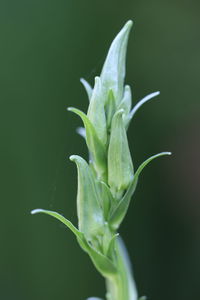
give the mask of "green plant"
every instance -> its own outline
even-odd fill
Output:
[[[118,229],[126,214],[130,203],[131,198],[136,188],[139,176],[144,167],[151,161],[157,157],[170,154],[170,152],[163,152],[150,157],[141,164],[134,174],[133,166],[126,133],[130,122],[137,111],[143,104],[158,95],[159,92],[152,93],[137,103],[133,109],[131,109],[132,101],[131,90],[128,85],[124,86],[126,49],[129,33],[132,26],[132,21],[128,21],[113,41],[110,48],[101,73],[100,77],[96,77],[93,89],[85,80],[81,80],[86,90],[89,100],[89,106],[86,114],[75,108],[67,109],[78,115],[83,120],[84,128],[79,129],[79,133],[85,137],[86,142],[89,152],[89,163],[79,156],[73,155],[69,158],[77,164],[78,174],[78,191],[77,196],[78,230],[72,223],[56,212],[40,209],[33,210],[31,214],[40,213],[44,213],[54,217],[66,225],[75,235],[79,244],[84,251],[87,252],[97,270],[105,277],[107,290],[106,296],[107,300],[134,300],[138,299],[137,293],[126,249],[118,233]],[[94,300],[99,298],[89,298]]]

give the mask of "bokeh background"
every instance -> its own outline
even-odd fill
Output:
[[[133,19],[135,24],[129,40],[126,83],[132,86],[135,103],[149,93],[160,89],[162,95],[144,106],[137,114],[131,125],[129,132],[130,145],[135,166],[139,165],[146,157],[161,151],[172,151],[174,156],[161,158],[146,168],[141,178],[132,204],[120,231],[127,245],[133,264],[139,295],[148,295],[150,300],[177,300],[200,299],[200,113],[199,84],[200,62],[200,2],[196,0],[108,1],[84,0],[47,0],[0,0],[0,35],[1,171],[0,263],[0,300],[45,300],[66,299],[81,300],[91,296],[104,296],[105,289],[103,279],[96,272],[87,256],[79,247],[73,235],[55,220],[43,215],[31,216],[30,211],[35,208],[53,209],[63,214],[76,225],[76,168],[67,158],[72,154],[79,154],[87,158],[86,148],[83,141],[75,132],[76,127],[82,125],[78,117],[66,111],[67,106],[75,106],[86,111],[87,105],[87,97],[78,79],[82,76],[92,84],[94,76],[99,74],[108,48],[115,35],[128,19]]]

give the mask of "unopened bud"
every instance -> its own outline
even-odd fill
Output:
[[[115,113],[112,121],[110,141],[108,151],[108,182],[114,197],[125,191],[129,186],[133,179],[133,173],[134,173],[132,161],[129,149],[128,142],[123,120],[123,116],[124,110],[120,110]]]

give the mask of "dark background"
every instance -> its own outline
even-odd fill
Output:
[[[132,86],[135,103],[148,93],[158,90],[162,93],[156,100],[147,104],[138,112],[129,129],[129,137],[134,163],[136,167],[147,157],[161,151],[172,151],[174,156],[161,158],[151,164],[142,175],[135,195],[136,203],[131,205],[126,219],[121,228],[121,233],[127,245],[133,263],[135,277],[140,295],[148,295],[150,300],[177,300],[200,299],[200,136],[200,110],[199,87],[200,57],[200,2],[193,0],[112,1],[80,0],[17,0],[1,0],[0,5],[0,88],[1,114],[0,118],[1,142],[1,168],[0,267],[0,300],[47,300],[63,299],[81,300],[93,295],[103,297],[105,291],[103,279],[96,272],[88,258],[79,247],[73,235],[55,220],[43,215],[31,216],[30,211],[35,208],[44,208],[59,211],[76,225],[76,168],[67,158],[72,154],[79,154],[86,157],[86,148],[83,141],[75,132],[76,127],[81,125],[79,118],[65,110],[68,105],[87,110],[87,97],[79,81],[80,76],[92,83],[94,76],[99,74],[105,56],[112,39],[128,19],[133,19],[135,24],[129,40],[126,83]]]

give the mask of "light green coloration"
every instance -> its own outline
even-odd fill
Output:
[[[92,87],[90,85],[85,79],[81,78],[80,81],[83,85],[85,89],[88,96],[89,101],[90,101],[92,94]]]
[[[91,98],[89,106],[87,115],[92,124],[93,124],[96,131],[99,139],[101,140],[104,145],[106,145],[107,141],[107,133],[106,118],[104,106],[105,106],[105,102],[105,98],[102,86],[101,80],[98,76],[95,79],[95,84],[93,92]],[[98,114],[96,114],[96,111],[98,111]]]
[[[141,100],[131,109],[132,103],[132,96],[130,87],[128,85],[124,86],[126,50],[129,33],[132,26],[132,21],[128,21],[113,41],[110,48],[100,76],[95,78],[95,84],[93,89],[83,78],[81,81],[86,90],[89,100],[89,105],[87,114],[75,108],[68,108],[82,119],[85,128],[78,128],[77,132],[85,138],[89,153],[90,162],[88,164],[81,156],[73,155],[69,158],[77,164],[78,176],[77,209],[78,217],[78,230],[73,224],[58,213],[46,210],[39,209],[32,211],[32,214],[43,213],[50,215],[62,222],[74,233],[81,248],[88,254],[97,270],[105,277],[107,290],[106,300],[144,300],[146,297],[138,298],[137,292],[131,269],[131,265],[129,261],[126,249],[117,231],[127,212],[132,197],[137,185],[139,176],[146,165],[156,158],[165,155],[170,155],[170,152],[163,152],[150,157],[141,164],[134,174],[133,164],[129,148],[127,136],[126,132],[131,121],[138,109],[145,103],[159,94],[159,92],[152,93]],[[103,299],[92,297],[87,300],[101,300]]]
[[[124,125],[123,118],[124,110],[120,109],[122,110],[117,111],[113,117],[111,127],[110,141],[108,149],[108,183],[110,187],[114,197],[118,199],[129,186],[133,179],[134,174],[132,161],[129,148],[126,131]]]
[[[105,230],[104,228],[105,226],[104,214],[101,205],[101,197],[98,186],[95,180],[93,173],[85,160],[79,156],[74,155],[69,158],[76,163],[78,171],[78,184],[77,205],[79,225],[78,226],[80,231],[84,233],[85,237],[92,242],[95,237],[99,235],[103,235]],[[84,204],[87,203],[87,206]]]

